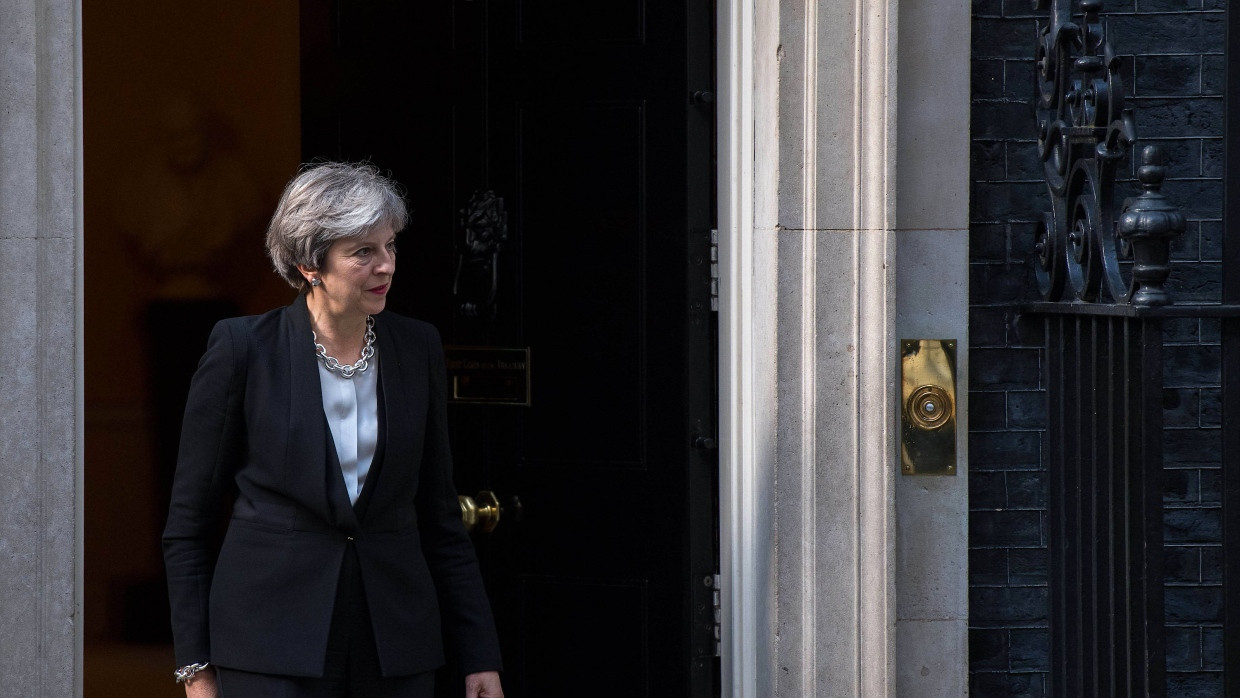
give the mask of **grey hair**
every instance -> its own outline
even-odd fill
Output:
[[[286,186],[268,227],[266,238],[267,251],[276,272],[297,290],[308,289],[308,283],[298,269],[298,264],[319,270],[331,244],[340,239],[363,237],[378,226],[387,224],[397,233],[406,226],[408,218],[405,202],[398,184],[367,163],[324,162],[305,166]]]

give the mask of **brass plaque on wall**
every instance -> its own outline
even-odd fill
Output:
[[[957,455],[956,436],[956,341],[948,339],[903,339],[901,343],[901,472],[906,475],[955,475]]]
[[[528,348],[508,348],[465,346],[445,346],[445,355],[449,384],[448,402],[459,404],[484,404],[530,406],[530,365]]]

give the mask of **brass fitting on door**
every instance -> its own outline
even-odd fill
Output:
[[[485,533],[489,533],[493,531],[500,521],[501,509],[500,503],[496,495],[491,491],[484,490],[479,492],[476,500],[468,495],[459,495],[458,499],[462,515],[462,520],[467,531],[472,532],[476,527]]]
[[[956,340],[923,339],[901,340],[901,472],[907,475],[956,475]]]

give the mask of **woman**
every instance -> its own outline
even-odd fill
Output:
[[[301,292],[290,306],[258,316],[225,320],[215,326],[190,388],[164,544],[178,672],[188,697],[353,696],[408,698],[433,695],[433,672],[451,651],[464,673],[467,698],[500,698],[498,642],[472,546],[463,528],[451,474],[446,417],[446,376],[439,336],[431,325],[383,311],[395,268],[395,236],[406,225],[407,211],[394,183],[369,166],[329,163],[306,168],[287,185],[267,231],[268,252],[278,273]],[[230,516],[221,545],[217,539],[224,515]]]

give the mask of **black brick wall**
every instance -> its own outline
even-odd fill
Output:
[[[1035,19],[1028,0],[973,0],[972,69],[970,291],[970,688],[973,696],[1043,696],[1049,660],[1046,515],[1047,484],[1043,459],[1045,408],[1039,365],[1043,353],[1040,321],[1018,315],[1019,306],[1037,297],[1031,262],[1033,224],[1048,206],[1035,146],[1031,101]],[[1173,245],[1174,268],[1169,286],[1177,302],[1215,302],[1221,299],[1222,211],[1223,0],[1106,0],[1113,48],[1121,55],[1141,144],[1160,143],[1169,155],[1170,174],[1163,192],[1189,216],[1188,232]],[[1176,320],[1165,324],[1166,593],[1168,696],[1222,696],[1222,570],[1220,504],[1220,326],[1215,320]],[[1118,196],[1134,191],[1130,167]]]

